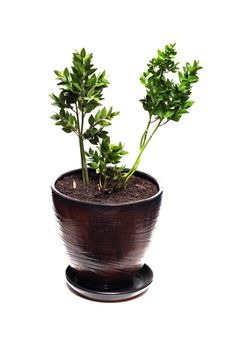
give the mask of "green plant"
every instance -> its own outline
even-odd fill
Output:
[[[92,62],[92,54],[86,53],[85,48],[78,52],[73,53],[73,64],[70,71],[66,68],[62,71],[55,70],[61,92],[58,96],[52,93],[51,97],[55,106],[59,107],[59,112],[50,117],[56,121],[56,125],[62,126],[63,131],[69,133],[74,132],[79,138],[80,153],[84,186],[88,186],[89,181],[87,164],[99,175],[99,190],[112,190],[116,188],[126,187],[129,180],[137,169],[144,151],[158,129],[170,121],[178,122],[183,114],[188,113],[188,109],[193,105],[194,101],[190,100],[193,84],[198,81],[198,71],[202,68],[196,60],[191,64],[187,62],[183,69],[179,69],[179,64],[175,62],[176,53],[175,44],[170,44],[165,47],[164,51],[158,50],[158,55],[149,62],[148,68],[142,75],[140,79],[146,90],[146,96],[141,100],[143,107],[148,113],[148,122],[140,140],[139,151],[133,166],[127,170],[120,164],[122,157],[127,153],[122,144],[111,144],[106,127],[110,126],[113,118],[120,113],[104,107],[100,108],[94,115],[93,111],[102,104],[103,96],[103,91],[109,84],[104,72],[97,74]],[[88,152],[85,151],[84,140],[96,146],[95,149],[90,148]],[[88,120],[88,126],[85,128],[85,120]],[[108,180],[111,188],[108,188]],[[174,81],[171,76],[175,77]]]
[[[92,54],[87,54],[84,48],[79,52],[73,52],[73,64],[70,72],[67,67],[62,71],[54,71],[59,82],[58,85],[61,91],[59,95],[50,94],[54,105],[60,108],[58,113],[54,114],[51,118],[56,121],[56,125],[60,125],[67,134],[73,132],[78,136],[79,140],[80,153],[82,168],[82,174],[84,186],[88,186],[89,180],[84,142],[85,139],[95,145],[100,144],[102,140],[109,140],[108,133],[104,128],[111,125],[111,120],[120,112],[114,112],[111,107],[108,111],[105,107],[101,109],[94,115],[91,113],[100,105],[103,98],[103,90],[107,87],[109,83],[105,75],[105,71],[98,74],[95,73],[97,69],[92,65]],[[85,128],[85,121],[88,117],[89,126]]]
[[[137,169],[140,162],[142,154],[158,129],[170,121],[178,122],[183,114],[188,113],[188,109],[193,105],[194,101],[189,99],[192,91],[192,85],[198,81],[198,72],[202,67],[199,66],[199,62],[195,60],[192,64],[186,63],[182,70],[179,69],[179,63],[174,62],[177,53],[175,49],[175,44],[166,45],[164,52],[159,50],[158,51],[158,56],[154,58],[149,62],[147,70],[141,75],[140,80],[146,89],[146,96],[141,100],[143,107],[148,113],[148,119],[146,127],[142,135],[140,142],[138,155],[133,165],[126,175],[125,174],[124,184],[126,184]],[[176,80],[171,79],[175,76]]]
[[[96,150],[90,149],[86,153],[88,157],[89,161],[88,165],[93,169],[95,169],[97,174],[99,174],[99,189],[102,190],[112,191],[113,189],[121,187],[123,183],[125,168],[124,166],[117,166],[120,162],[123,155],[127,154],[121,142],[118,145],[110,143],[110,139],[107,135],[106,137],[102,139],[100,145],[98,145]],[[111,178],[111,188],[107,188],[107,180]]]

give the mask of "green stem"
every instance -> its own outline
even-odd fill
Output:
[[[81,158],[82,170],[82,175],[84,187],[87,187],[89,183],[89,179],[87,166],[85,153],[84,144],[84,140],[83,135],[79,135],[80,154]]]
[[[87,187],[89,183],[88,169],[87,168],[86,158],[84,144],[84,140],[82,131],[83,127],[83,120],[84,116],[82,111],[82,124],[80,128],[80,126],[79,115],[77,105],[75,104],[76,109],[77,123],[77,129],[75,132],[76,134],[79,138],[80,153],[82,172],[82,176],[84,187]]]
[[[139,153],[133,165],[129,171],[125,176],[123,184],[126,185],[126,184],[132,176],[137,169],[139,164],[141,160],[141,156],[145,149],[155,133],[157,131],[161,124],[161,121],[158,122],[160,123],[158,123],[148,139],[147,140],[146,142],[146,136],[148,131],[148,129],[145,136],[145,131],[142,137],[143,138],[144,136],[144,141],[143,143],[141,142]]]
[[[81,113],[81,132],[83,135],[84,123],[84,117],[85,115],[83,111]]]
[[[151,116],[149,116],[149,120],[147,124],[146,128],[141,138],[140,143],[140,148],[142,148],[146,140],[148,133],[149,128],[151,123]]]

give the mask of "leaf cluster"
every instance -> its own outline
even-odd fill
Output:
[[[57,113],[51,116],[51,120],[52,119],[56,121],[55,125],[59,125],[62,126],[62,130],[68,133],[72,133],[71,132],[76,130],[77,128],[77,120],[73,114],[69,112],[62,108],[63,109],[60,109],[59,113]]]
[[[179,121],[182,115],[188,112],[188,110],[194,102],[188,98],[191,96],[192,85],[198,81],[198,72],[202,67],[199,66],[199,62],[195,60],[192,64],[186,63],[182,70],[179,70],[179,63],[174,62],[177,53],[175,49],[175,44],[170,44],[165,47],[164,51],[158,50],[158,55],[149,62],[147,71],[143,73],[140,79],[142,83],[146,88],[146,96],[141,101],[145,110],[149,112],[150,117],[152,121],[156,120],[165,121],[171,120],[175,121]],[[173,74],[176,76],[178,81],[174,80],[169,76]]]
[[[73,63],[70,70],[67,68],[61,71],[56,70],[54,71],[56,75],[60,89],[59,95],[49,94],[53,101],[52,104],[60,108],[60,112],[51,117],[57,121],[56,125],[61,125],[64,131],[68,132],[75,131],[77,127],[76,115],[79,111],[82,117],[91,112],[97,107],[101,105],[101,101],[103,98],[103,90],[107,87],[109,83],[104,72],[97,74],[96,69],[92,63],[92,59],[93,55],[86,53],[85,49],[83,49],[79,52],[75,51],[73,54]],[[75,113],[65,113],[66,108],[71,110]]]
[[[102,141],[99,139],[105,139],[109,132],[103,129],[111,125],[111,121],[115,116],[119,115],[119,112],[114,112],[112,108],[112,106],[108,111],[105,106],[102,109],[98,110],[98,111],[95,115],[91,114],[88,120],[89,124],[89,128],[85,131],[84,136],[84,138],[88,140],[91,144],[96,145],[100,143]]]
[[[73,54],[73,64],[70,71],[67,67],[62,71],[54,70],[55,73],[59,82],[58,84],[61,88],[62,95],[58,97],[56,102],[59,107],[64,107],[69,108],[71,104],[77,102],[79,106],[83,108],[85,113],[89,113],[94,109],[101,104],[100,102],[103,98],[102,96],[104,88],[108,86],[109,82],[106,78],[105,71],[101,73],[97,74],[95,73],[97,69],[93,66],[92,61],[93,54],[86,54],[85,49],[82,49],[79,54],[76,50]]]
[[[85,48],[80,50],[82,51],[73,53],[73,63],[70,70],[66,67],[63,71],[54,70],[60,90],[59,95],[51,94],[53,104],[59,108],[59,112],[50,117],[56,122],[56,125],[62,126],[63,131],[68,133],[75,132],[79,138],[80,151],[83,177],[86,187],[89,181],[87,165],[96,170],[99,175],[101,187],[105,187],[107,178],[111,177],[113,181],[119,180],[124,167],[119,167],[118,165],[123,155],[127,153],[120,142],[119,145],[111,144],[106,128],[111,125],[112,119],[120,113],[113,111],[112,107],[108,109],[104,106],[94,113],[94,109],[102,105],[103,95],[103,91],[109,84],[104,71],[98,74],[92,63],[93,55],[86,52]],[[84,141],[88,141],[92,144],[96,146],[95,150],[90,149],[88,154],[85,152]],[[88,165],[86,157],[90,157]],[[112,169],[106,169],[111,165]]]
[[[117,166],[120,162],[123,156],[127,154],[128,152],[124,150],[124,147],[121,142],[118,144],[111,144],[110,139],[107,135],[99,145],[96,150],[90,149],[86,154],[88,158],[89,163],[88,164],[91,168],[95,169],[96,173],[100,175],[99,178],[99,182],[100,188],[106,189],[108,179],[111,178],[112,181],[116,181],[119,185],[123,181],[123,177],[125,168],[124,166]]]

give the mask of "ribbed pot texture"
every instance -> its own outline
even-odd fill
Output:
[[[147,199],[134,202],[118,204],[108,204],[79,201],[62,194],[54,187],[57,180],[65,176],[81,172],[80,168],[61,175],[52,186],[52,195],[55,212],[59,222],[61,231],[61,236],[64,242],[70,260],[70,264],[77,272],[81,282],[88,287],[97,287],[104,290],[113,287],[117,288],[130,283],[136,273],[143,266],[143,257],[151,239],[152,232],[155,226],[160,207],[162,195],[162,191],[155,179],[148,174],[137,171],[134,175],[145,178],[154,183],[158,188],[158,193],[152,197]]]

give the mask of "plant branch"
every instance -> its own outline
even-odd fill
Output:
[[[159,126],[162,126],[166,124],[171,120],[169,119],[167,119],[164,123]]]
[[[84,117],[85,115],[82,109],[81,114],[81,132],[83,135],[84,123]]]
[[[80,123],[79,119],[79,115],[77,103],[75,103],[75,111],[74,112],[76,113],[77,121],[77,126],[79,133],[80,134],[81,134]]]
[[[146,128],[141,138],[140,143],[140,148],[143,147],[144,142],[145,143],[148,133],[151,122],[151,116],[149,116],[149,120],[147,124]]]
[[[159,118],[160,117],[156,117],[153,121],[150,122],[152,123],[156,122]]]
[[[126,184],[132,176],[136,170],[141,160],[141,158],[142,154],[150,141],[154,135],[155,133],[161,125],[161,119],[153,131],[150,135],[148,139],[144,141],[140,148],[139,153],[133,165],[129,171],[125,176],[123,184],[125,186]]]
[[[88,170],[87,167],[85,151],[84,144],[83,129],[82,131],[83,125],[80,126],[79,114],[78,110],[77,103],[75,103],[75,111],[77,118],[77,131],[75,131],[76,135],[79,137],[80,155],[81,159],[82,171],[83,182],[85,187],[88,186],[89,182]]]

